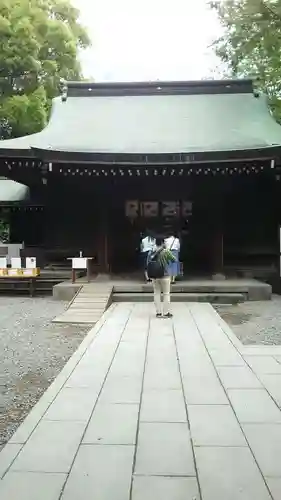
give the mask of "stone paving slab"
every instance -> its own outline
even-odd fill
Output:
[[[242,357],[237,351],[233,349],[233,347],[230,343],[228,346],[223,348],[212,347],[208,350],[216,367],[230,366],[237,367],[245,367],[245,362]],[[220,342],[218,339],[218,346]]]
[[[196,478],[190,478],[184,477],[184,478],[161,476],[163,477],[155,476],[146,476],[144,477],[134,477],[132,493],[132,500],[154,500],[158,499],[165,500],[195,500],[199,499],[199,491]]]
[[[143,392],[140,416],[140,422],[161,422],[166,423],[170,422],[175,423],[187,423],[187,416],[181,389],[169,390],[146,390]]]
[[[190,436],[187,423],[183,424],[173,423],[141,423],[139,427],[138,445],[137,449],[135,475],[157,476],[195,476],[195,470],[194,466]]]
[[[108,378],[104,386],[102,393],[99,400],[103,403],[128,404],[137,404],[139,405],[141,397],[141,391],[142,381],[140,377],[124,377],[120,377]]]
[[[198,469],[198,474],[203,500],[248,500],[252,499],[257,500],[272,500],[263,478],[257,466],[254,458],[249,448],[243,447],[195,447],[195,456]]]
[[[103,404],[98,404],[92,417],[89,422],[87,430],[83,440],[83,444],[93,444],[128,445],[135,445],[136,441],[138,419],[139,405],[137,404]]]
[[[8,443],[0,454],[0,478],[3,476],[10,465],[15,459],[19,453],[22,447],[22,444],[18,444]]]
[[[279,408],[281,408],[281,375],[275,375],[261,374],[259,377],[263,385],[276,403]]]
[[[241,349],[241,351],[243,355],[256,356],[272,356],[276,357],[277,356],[281,356],[281,346],[277,345],[267,346],[269,345],[254,345],[256,346],[243,345],[239,340],[239,352]]]
[[[209,304],[173,304],[174,319],[156,321],[152,304],[131,304],[113,304],[92,329],[59,375],[0,454],[0,500],[88,500],[93,497],[102,500],[150,500],[159,498],[166,500],[281,500],[281,469],[279,457],[281,453],[281,393],[280,352],[266,346],[266,354],[255,348],[248,350],[236,342],[231,331]]]
[[[262,388],[262,384],[249,367],[245,366],[223,366],[221,367],[217,367],[218,374],[225,389],[251,389]]]
[[[268,393],[265,389],[232,389],[227,391],[231,403],[240,423],[277,423],[281,424],[281,413],[279,409]]]
[[[46,413],[43,418],[44,420],[59,421],[73,421],[88,422],[90,416],[92,412],[99,394],[91,389],[71,388],[63,388]]]
[[[7,499],[10,500],[58,500],[59,498],[65,482],[67,478],[67,474],[57,474],[59,473],[52,474],[28,472],[10,472],[2,481],[0,484],[0,495],[1,500]]]
[[[107,500],[129,500],[133,465],[134,451],[134,446],[120,446],[106,445],[102,446],[96,445],[82,445],[79,449],[76,459],[62,496],[62,500],[76,500],[81,499],[86,500],[90,499]]]
[[[229,403],[227,396],[218,378],[215,374],[210,375],[198,375],[186,377],[183,378],[183,385],[186,402],[191,405],[224,405]]]
[[[82,438],[85,427],[84,422],[54,421],[41,421],[28,441],[22,449],[11,467],[11,471],[17,471],[55,473],[68,473]]]
[[[243,357],[248,364],[256,373],[261,374],[281,374],[281,364],[272,356],[249,356],[247,355]]]
[[[281,461],[279,458],[281,455],[281,424],[243,424],[243,430],[261,470],[265,477],[281,477]]]
[[[231,407],[228,405],[189,405],[188,410],[192,439],[194,446],[247,446],[246,440],[234,414]]]
[[[274,500],[281,500],[281,478],[266,478],[266,482],[268,486]]]

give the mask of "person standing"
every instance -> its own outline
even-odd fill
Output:
[[[175,283],[176,278],[180,273],[179,252],[180,254],[180,241],[175,231],[173,231],[173,232],[170,236],[165,239],[165,247],[170,250],[175,258],[175,260],[169,264],[169,273],[171,276],[171,283]]]
[[[142,260],[142,265],[145,279],[147,282],[151,281],[148,276],[147,271],[147,265],[148,257],[149,253],[153,251],[155,248],[155,236],[154,238],[151,232],[152,231],[147,230],[146,232],[146,236],[143,237],[141,241],[141,246],[140,248]]]
[[[156,237],[155,244],[156,242],[155,249],[148,254],[147,273],[149,278],[151,278],[153,283],[154,297],[154,301],[156,312],[156,317],[172,318],[172,315],[170,311],[170,299],[171,277],[169,270],[169,266],[171,262],[174,262],[175,258],[170,250],[165,247],[164,238],[160,237]],[[161,294],[163,294],[163,305],[161,301]]]

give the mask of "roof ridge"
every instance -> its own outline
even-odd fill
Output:
[[[64,101],[69,97],[113,96],[142,95],[181,95],[204,94],[246,93],[253,93],[253,81],[250,79],[233,79],[229,80],[170,81],[157,81],[135,82],[99,82],[77,81],[62,81],[61,84],[62,97]]]

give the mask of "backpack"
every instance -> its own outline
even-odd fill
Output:
[[[159,255],[161,251],[162,250],[155,252],[149,259],[147,266],[147,273],[149,278],[152,279],[159,279],[164,277],[164,268],[161,262],[160,263]]]

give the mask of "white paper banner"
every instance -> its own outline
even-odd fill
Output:
[[[73,258],[72,261],[72,268],[75,269],[87,269],[87,258],[83,258],[79,257],[80,258]]]
[[[26,260],[26,266],[25,266],[26,268],[35,269],[37,267],[36,264],[36,258],[34,257],[27,257]]]
[[[22,265],[21,258],[19,257],[12,257],[11,260],[11,267],[14,269],[21,269]]]
[[[5,257],[0,257],[0,268],[2,268],[6,269],[7,267],[7,258]]]

